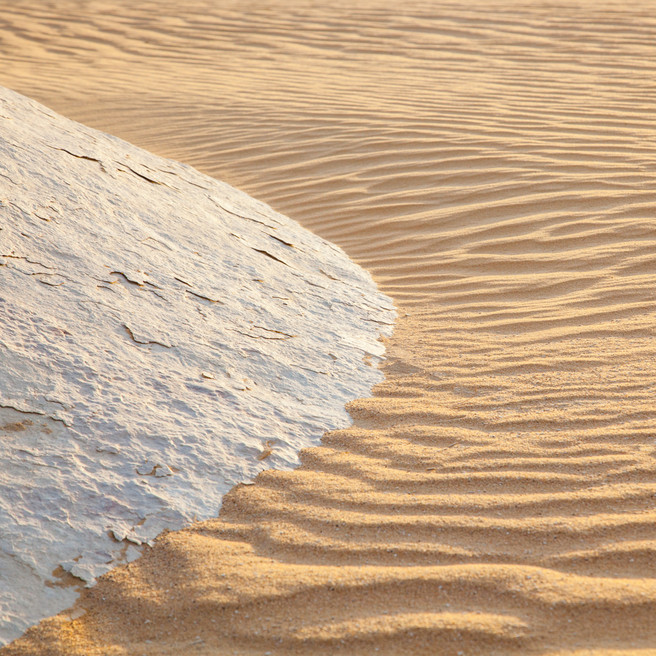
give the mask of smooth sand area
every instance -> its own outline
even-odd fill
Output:
[[[86,615],[48,619],[2,654],[120,655],[125,654],[604,654],[656,654],[656,139],[656,18],[652,1],[622,2],[424,2],[190,2],[107,0],[47,3],[17,0],[2,9],[0,82],[69,116],[201,169],[245,190],[338,244],[374,274],[383,291],[393,296],[401,312],[376,396],[350,404],[354,427],[326,435],[322,447],[303,452],[300,470],[262,473],[256,485],[236,487],[225,499],[220,518],[162,537],[143,558],[107,576],[79,602]]]

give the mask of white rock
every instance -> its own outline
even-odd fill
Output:
[[[165,464],[160,464],[155,466],[154,473],[155,471],[155,476],[159,478],[173,475],[173,471]]]
[[[381,374],[363,362],[364,354],[383,355],[379,334],[395,318],[390,300],[378,293],[370,277],[338,249],[252,198],[187,166],[152,155],[118,139],[70,121],[31,100],[7,90],[0,90],[0,491],[0,644],[19,635],[28,625],[73,603],[72,588],[45,586],[58,566],[68,563],[70,572],[88,582],[122,558],[118,537],[137,543],[151,541],[159,531],[216,515],[223,494],[236,482],[251,479],[265,467],[293,467],[299,449],[317,442],[325,430],[348,425],[345,402],[368,393]],[[276,449],[267,460],[258,460],[263,439],[276,438]]]

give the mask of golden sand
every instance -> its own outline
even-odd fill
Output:
[[[87,613],[71,622],[66,614],[43,622],[2,655],[327,654],[656,654],[656,118],[656,19],[653,2],[486,2],[474,7],[462,2],[238,2],[151,0],[15,1],[0,12],[2,32],[0,82],[73,118],[225,179],[337,243],[370,270],[401,312],[376,396],[351,403],[352,428],[327,434],[321,447],[305,451],[298,471],[262,473],[254,486],[237,486],[225,499],[220,517],[162,537],[143,558],[106,576],[78,603]]]

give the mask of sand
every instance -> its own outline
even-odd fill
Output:
[[[169,1],[57,2],[55,6],[19,0],[3,10],[1,82],[63,113],[224,179],[334,241],[371,272],[401,310],[375,396],[350,404],[353,428],[327,434],[321,447],[304,452],[300,470],[261,474],[256,485],[236,487],[226,498],[219,518],[162,537],[145,557],[108,575],[78,603],[87,612],[73,621],[63,615],[42,623],[2,654],[569,654],[656,653],[656,584],[655,295],[656,23],[651,2],[488,2],[475,6],[447,2],[269,3],[189,2],[183,13]]]

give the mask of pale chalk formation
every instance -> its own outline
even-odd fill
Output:
[[[0,645],[16,637],[29,625],[72,604],[77,589],[62,584],[76,578],[87,584],[116,564],[138,557],[138,545],[151,541],[161,531],[217,514],[223,494],[236,482],[248,480],[266,467],[289,468],[297,464],[297,450],[317,443],[325,430],[349,425],[345,402],[366,394],[381,377],[374,363],[385,351],[379,337],[389,334],[395,315],[390,299],[379,293],[369,275],[337,248],[256,200],[183,164],[160,158],[120,140],[64,118],[29,99],[2,88],[0,106]]]

